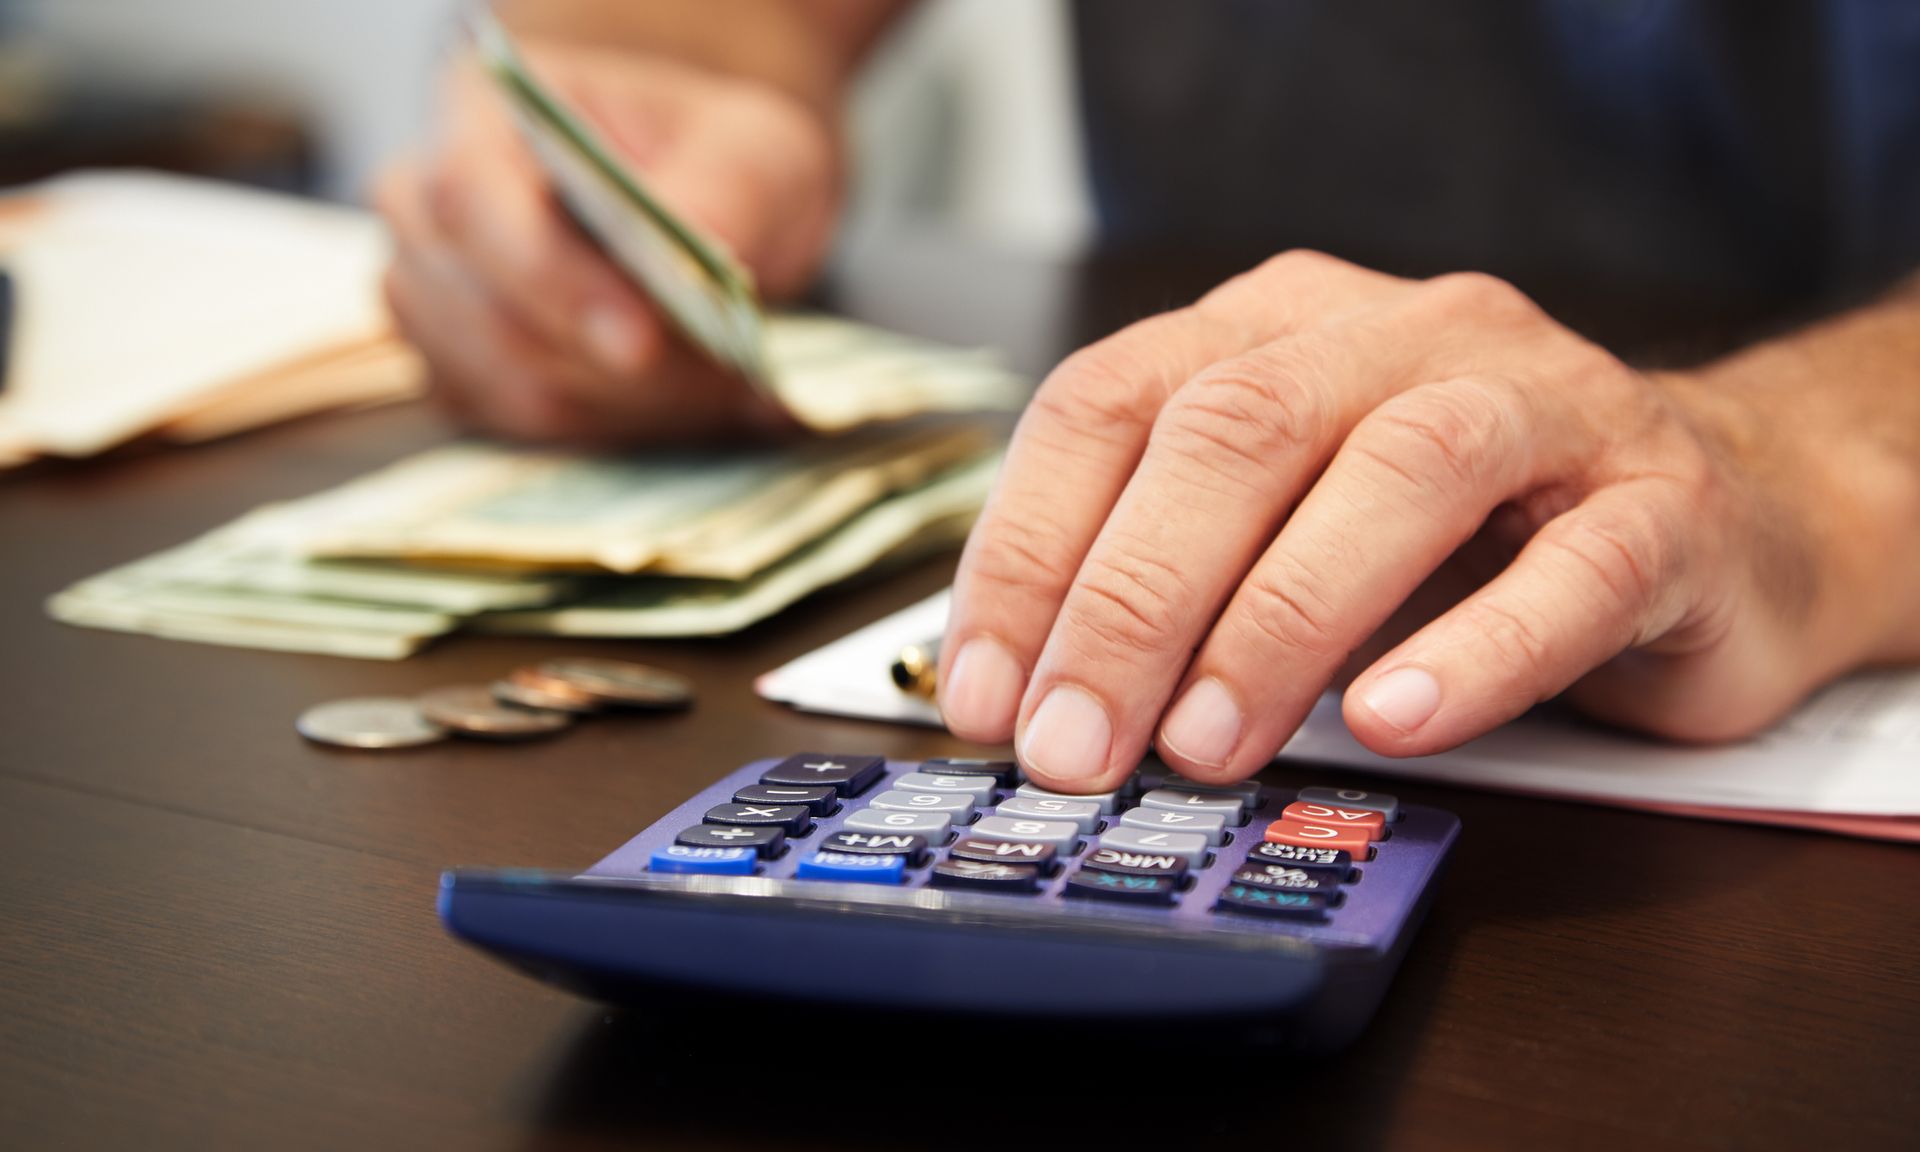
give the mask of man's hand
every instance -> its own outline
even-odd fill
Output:
[[[450,74],[446,142],[425,166],[400,166],[387,175],[375,197],[395,236],[397,252],[387,292],[399,325],[432,364],[436,395],[471,424],[522,438],[592,444],[717,438],[778,430],[786,419],[676,335],[661,314],[567,217],[486,77],[469,63]],[[534,44],[526,50],[532,67],[588,117],[670,205],[732,248],[771,297],[795,292],[811,278],[827,246],[839,196],[839,151],[822,115],[770,85],[634,52]]]
[[[1594,715],[1670,737],[1701,741],[1749,734],[1868,651],[1890,622],[1879,606],[1864,605],[1849,530],[1862,522],[1847,482],[1833,478],[1814,428],[1776,428],[1708,377],[1644,376],[1559,325],[1508,284],[1474,273],[1407,282],[1312,253],[1288,253],[1219,288],[1193,306],[1136,324],[1070,357],[1047,379],[1021,424],[1003,475],[961,563],[940,676],[942,711],[955,734],[985,743],[1011,739],[1035,779],[1066,791],[1113,788],[1152,745],[1180,771],[1210,782],[1243,779],[1268,762],[1351,657],[1412,599],[1425,624],[1369,664],[1345,693],[1345,720],[1367,747],[1394,757],[1439,752],[1564,691]]]

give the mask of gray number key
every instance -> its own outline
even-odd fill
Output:
[[[893,781],[892,788],[900,791],[950,794],[959,793],[971,797],[975,803],[983,805],[990,802],[997,784],[992,777],[980,775],[947,775],[921,772],[904,774]]]
[[[995,810],[996,815],[1020,818],[1031,818],[1050,821],[1064,821],[1073,823],[1081,834],[1092,834],[1102,818],[1099,805],[1096,801],[1065,798],[1049,798],[1043,799],[1021,796],[1016,796],[1001,803]]]
[[[1205,836],[1189,833],[1166,831],[1156,831],[1135,827],[1122,826],[1111,828],[1100,836],[1100,846],[1127,852],[1180,856],[1191,869],[1203,868],[1209,851]]]
[[[1016,796],[1037,799],[1052,799],[1093,802],[1098,804],[1101,814],[1111,814],[1116,810],[1118,803],[1118,792],[1110,792],[1082,794],[1071,794],[1054,792],[1029,783],[1023,783],[1016,790]]]
[[[1228,793],[1208,793],[1163,788],[1150,791],[1140,797],[1140,807],[1172,811],[1208,812],[1220,815],[1229,823],[1237,825],[1244,821],[1245,802],[1241,797]]]
[[[919,812],[864,809],[848,816],[843,827],[847,829],[869,832],[904,833],[926,836],[934,845],[944,843],[951,828],[952,818],[943,812]]]
[[[969,838],[981,840],[1051,844],[1058,856],[1071,855],[1076,848],[1080,832],[1077,825],[1068,822],[1000,816],[986,816],[968,829]]]
[[[869,809],[891,811],[944,813],[957,823],[964,823],[973,817],[974,803],[971,797],[958,793],[915,792],[900,790],[887,790],[873,797],[866,803]]]
[[[1210,845],[1220,845],[1225,839],[1225,819],[1221,814],[1210,812],[1183,812],[1152,808],[1137,808],[1124,813],[1120,818],[1121,825],[1151,830],[1198,834],[1204,837]]]

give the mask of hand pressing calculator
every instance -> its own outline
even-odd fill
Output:
[[[443,877],[439,911],[451,932],[537,977],[607,1001],[642,1002],[682,988],[908,1010],[1116,1020],[1226,1017],[1281,1022],[1303,1047],[1328,1048],[1352,1039],[1372,1014],[1414,932],[1460,824],[1454,816],[1368,791],[1322,787],[1285,791],[1254,781],[1215,787],[1145,767],[1121,791],[1085,796],[1054,793],[1023,782],[1013,762],[953,759],[893,763],[877,756],[810,753],[748,764],[689,800],[581,875],[520,871],[451,871]]]

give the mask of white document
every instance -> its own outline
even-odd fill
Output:
[[[1539,716],[1528,716],[1446,754],[1397,760],[1370,753],[1346,731],[1337,694],[1325,695],[1280,757],[1467,785],[1730,819],[1799,825],[1879,838],[1920,840],[1920,669],[1866,672],[1831,685],[1774,730],[1746,742],[1715,747],[1686,747]],[[942,592],[761,677],[756,686],[763,696],[809,711],[936,726],[941,722],[933,705],[894,688],[888,669],[902,647],[939,637],[946,621],[948,592]]]

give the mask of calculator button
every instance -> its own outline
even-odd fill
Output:
[[[1362,829],[1340,827],[1282,819],[1268,824],[1263,837],[1267,842],[1340,848],[1361,859],[1368,858],[1372,838]]]
[[[949,859],[961,859],[984,863],[1021,863],[1034,865],[1043,873],[1051,871],[1055,853],[1054,846],[1046,843],[1008,840],[1000,841],[980,839],[970,836],[958,841],[948,852]]]
[[[776,805],[729,803],[712,807],[703,815],[703,822],[709,824],[747,826],[775,826],[794,836],[803,835],[811,823],[811,810],[803,805]]]
[[[811,853],[800,859],[795,871],[796,878],[888,884],[898,884],[904,876],[905,862],[901,856],[840,852],[823,850]]]
[[[1206,836],[1191,833],[1153,830],[1127,826],[1112,827],[1100,836],[1099,846],[1124,851],[1152,854],[1170,854],[1182,858],[1189,868],[1204,868],[1208,852]]]
[[[737,804],[753,804],[806,805],[814,816],[827,816],[838,807],[837,790],[830,786],[785,786],[756,784],[744,786],[735,792],[732,799]]]
[[[1068,876],[1062,894],[1091,896],[1142,903],[1163,904],[1171,902],[1179,883],[1178,878],[1170,876],[1125,874],[1082,867]]]
[[[1014,863],[993,863],[964,859],[950,859],[934,865],[929,882],[939,887],[964,887],[1012,893],[1031,893],[1037,890],[1039,871],[1034,865]]]
[[[968,830],[969,837],[976,840],[1029,842],[1050,845],[1059,856],[1071,855],[1077,846],[1080,831],[1074,823],[993,815],[984,817]]]
[[[1061,821],[1071,823],[1083,834],[1091,834],[1102,820],[1099,803],[1089,800],[1061,799],[1048,798],[1042,799],[1016,795],[1000,804],[995,811],[996,815],[1015,818],[1028,818],[1047,821]]]
[[[703,825],[682,830],[677,836],[676,843],[692,847],[729,847],[750,848],[767,857],[776,856],[784,845],[785,833],[779,826],[748,827]]]
[[[929,848],[927,836],[903,832],[868,832],[842,830],[822,839],[820,850],[849,854],[894,855],[902,857],[912,867],[923,862]]]
[[[843,827],[859,831],[908,833],[926,836],[932,843],[944,843],[948,836],[952,822],[947,814],[939,812],[914,812],[865,809],[848,816]]]
[[[1307,845],[1264,841],[1251,849],[1247,858],[1247,864],[1267,863],[1271,862],[1336,870],[1343,877],[1352,869],[1353,855],[1347,850],[1319,845]]]
[[[695,847],[682,844],[674,844],[652,852],[648,867],[652,872],[736,875],[749,875],[754,872],[758,857],[756,850],[745,847]]]
[[[1214,784],[1188,779],[1163,768],[1142,769],[1138,778],[1144,790],[1167,789],[1194,792],[1231,794],[1239,797],[1251,807],[1257,807],[1261,792],[1261,785],[1256,779],[1230,783]]]
[[[958,775],[918,772],[905,774],[895,779],[892,784],[893,789],[912,792],[955,793],[967,795],[977,804],[984,805],[990,803],[997,785],[993,777],[978,775]]]
[[[1170,853],[1152,853],[1131,851],[1102,845],[1094,848],[1083,863],[1083,868],[1132,875],[1162,875],[1177,878],[1187,873],[1187,862],[1183,857]]]
[[[1231,882],[1276,890],[1318,893],[1332,896],[1338,892],[1343,878],[1330,870],[1301,868],[1278,864],[1246,865],[1232,874]]]
[[[1281,812],[1281,818],[1302,822],[1365,829],[1371,839],[1382,839],[1385,827],[1385,816],[1376,810],[1340,807],[1304,801],[1296,801],[1287,805]]]
[[[1327,897],[1319,894],[1284,891],[1232,882],[1222,891],[1215,908],[1232,911],[1254,913],[1299,920],[1314,921],[1324,919],[1329,902]]]
[[[859,795],[884,774],[885,760],[878,756],[830,756],[814,752],[791,757],[761,775],[759,783],[770,785],[831,786],[842,796]]]
[[[1012,787],[1018,772],[1017,765],[1011,761],[950,758],[939,758],[923,762],[920,772],[945,775],[981,775],[993,777],[1003,786]]]
[[[1210,812],[1221,815],[1228,824],[1238,825],[1245,821],[1246,800],[1231,793],[1206,793],[1164,788],[1149,790],[1138,800],[1141,807],[1171,811]]]
[[[1169,831],[1202,835],[1210,845],[1221,845],[1225,836],[1225,819],[1220,814],[1203,812],[1179,812],[1160,809],[1136,808],[1121,815],[1119,823],[1123,826],[1159,831]]]
[[[1037,799],[1052,799],[1079,802],[1090,802],[1098,804],[1101,814],[1112,814],[1118,806],[1118,792],[1107,792],[1083,794],[1070,794],[1051,791],[1030,783],[1020,784],[1014,793],[1018,797]]]
[[[1351,808],[1368,809],[1382,813],[1385,819],[1390,822],[1398,818],[1400,805],[1396,797],[1387,794],[1355,789],[1339,789],[1321,786],[1313,786],[1300,789],[1298,799],[1305,802]]]
[[[889,790],[880,793],[866,802],[869,810],[942,813],[955,822],[964,823],[972,817],[974,810],[973,798],[963,794],[950,793],[914,792],[901,790]]]

